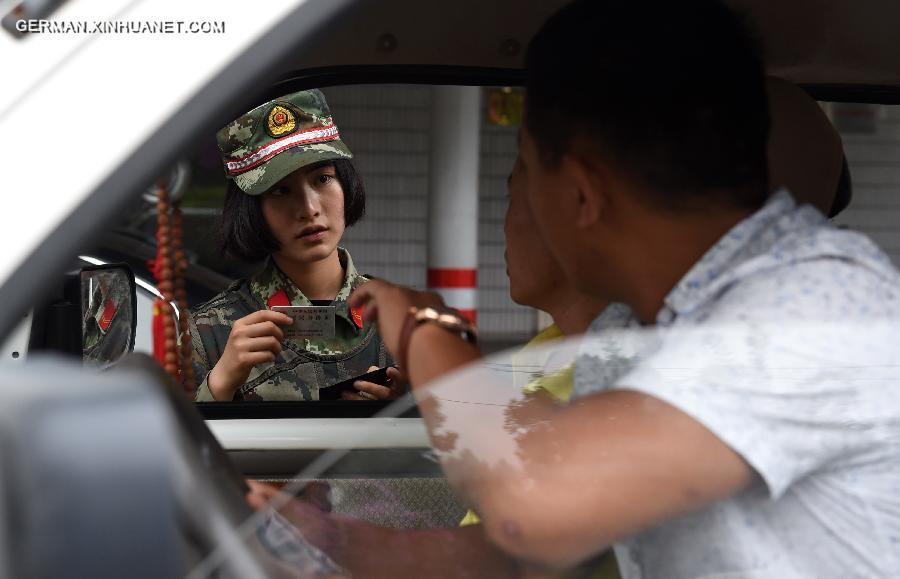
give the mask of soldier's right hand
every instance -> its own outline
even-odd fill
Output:
[[[208,385],[215,400],[228,401],[233,399],[235,393],[246,381],[252,368],[259,364],[273,361],[282,349],[281,343],[285,337],[281,328],[294,322],[292,318],[282,313],[269,310],[261,310],[250,314],[234,322],[225,348],[220,358],[209,374]]]

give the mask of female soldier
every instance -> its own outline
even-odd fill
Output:
[[[192,310],[189,324],[196,376],[205,376],[195,394],[196,401],[231,400],[316,400],[320,389],[392,362],[373,323],[363,323],[361,312],[347,308],[350,291],[368,280],[355,270],[349,252],[337,246],[346,227],[353,225],[365,211],[365,191],[320,90],[309,90],[291,94],[263,104],[230,123],[216,134],[223,157],[228,183],[220,230],[220,247],[226,253],[249,261],[266,260],[262,271],[250,279],[237,280],[218,296]],[[271,309],[275,306],[324,306],[313,326],[298,334],[284,335],[293,318]],[[390,398],[399,395],[399,375],[393,367],[387,372],[393,386],[388,387],[366,382],[355,383],[356,393],[343,393],[343,399]]]

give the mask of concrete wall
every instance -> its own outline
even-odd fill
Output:
[[[368,216],[345,234],[345,243],[361,271],[403,284],[423,288],[426,284],[426,251],[431,87],[410,85],[372,85],[323,88],[342,137],[356,156],[356,162],[367,188]],[[524,341],[534,333],[537,321],[534,310],[517,305],[510,301],[504,259],[503,217],[506,207],[506,179],[513,164],[516,152],[516,127],[503,127],[482,123],[480,165],[478,308],[479,331],[484,339],[496,341]]]

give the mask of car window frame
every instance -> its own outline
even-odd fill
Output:
[[[524,69],[479,67],[448,65],[371,65],[343,65],[296,70],[284,74],[269,87],[258,92],[248,106],[257,106],[286,93],[309,89],[359,85],[387,85],[391,84],[436,86],[445,85],[490,87],[495,86],[524,87],[526,78]],[[394,401],[231,401],[198,403],[197,407],[206,420],[304,418],[369,418],[382,415]],[[900,104],[900,88],[879,85],[819,84],[798,84],[816,100],[832,102],[850,102],[888,104]],[[397,415],[406,418],[420,418],[419,410],[413,405]]]

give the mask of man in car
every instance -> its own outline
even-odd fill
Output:
[[[765,153],[768,119],[760,58],[741,20],[713,0],[680,3],[646,0],[635,2],[575,2],[550,19],[529,45],[527,111],[520,138],[521,175],[538,231],[573,284],[594,297],[627,303],[644,326],[668,329],[651,349],[610,369],[598,355],[579,360],[574,403],[561,408],[533,397],[496,421],[465,421],[453,403],[478,385],[444,380],[427,397],[421,387],[479,357],[476,348],[463,340],[465,321],[427,311],[419,294],[381,282],[370,283],[350,299],[378,320],[387,347],[405,363],[449,479],[482,516],[489,539],[513,556],[537,566],[568,567],[615,543],[625,577],[896,575],[900,570],[897,542],[900,535],[900,404],[891,393],[897,382],[888,353],[897,336],[878,322],[900,318],[900,276],[885,255],[865,236],[835,229],[815,210],[797,206],[787,190],[768,197]],[[503,439],[513,443],[513,454],[494,454]],[[463,447],[462,435],[492,448]]]
[[[284,510],[306,530],[319,525],[332,528],[328,541],[320,545],[352,573],[369,573],[375,567],[383,577],[413,572],[433,576],[456,576],[473,573],[494,577],[516,574],[516,563],[503,553],[491,547],[480,527],[423,531],[419,530],[405,531],[381,528],[365,522],[339,518],[330,520],[302,505],[292,504]],[[774,192],[783,186],[792,192],[799,203],[808,203],[831,216],[845,205],[850,194],[847,170],[840,137],[816,102],[796,86],[781,79],[771,77],[766,79],[766,91],[772,119],[772,129],[768,140],[767,159],[770,169],[768,190]],[[521,170],[518,163],[508,181],[509,199],[505,223],[507,266],[512,300],[549,312],[555,323],[537,336],[520,354],[512,357],[526,367],[537,368],[546,363],[547,348],[539,348],[565,335],[580,334],[608,302],[578,293],[567,280],[541,238],[534,234],[535,223],[522,188]],[[527,393],[548,395],[558,402],[567,402],[572,390],[572,367],[532,379],[526,387]],[[633,319],[627,307],[617,303],[591,324],[593,333],[627,326]],[[573,572],[573,576],[616,577],[615,559],[608,556],[584,562]],[[277,493],[274,489],[257,486],[252,501],[259,506]],[[381,554],[385,545],[393,545],[390,562],[383,561]],[[471,511],[464,522],[473,524],[477,519]]]

